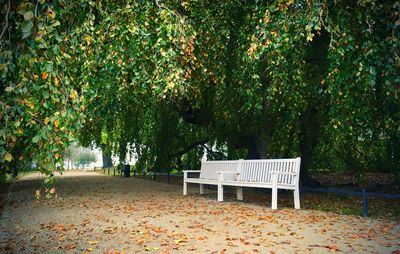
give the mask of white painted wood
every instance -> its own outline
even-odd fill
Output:
[[[186,181],[187,177],[187,173],[189,172],[184,172],[183,188],[183,195],[187,195],[187,183]]]
[[[278,179],[279,175],[277,174],[272,174],[272,180],[273,178],[272,185],[272,195],[271,208],[273,209],[277,209],[277,199],[278,183]]]
[[[300,209],[299,180],[301,158],[293,159],[279,159],[245,160],[215,161],[206,161],[202,160],[201,169],[196,171],[184,171],[184,183],[183,190],[185,196],[187,193],[187,183],[195,183],[200,184],[200,193],[204,194],[204,184],[217,185],[218,195],[218,201],[223,201],[223,186],[235,186],[238,200],[243,200],[243,187],[272,188],[272,196],[271,205],[272,209],[277,209],[278,189],[294,190],[294,205],[296,209]],[[188,172],[195,172],[200,173],[199,177],[188,177]]]
[[[228,174],[224,173],[222,174],[223,178],[221,182],[222,185],[242,187],[272,188],[272,196],[271,205],[272,209],[277,209],[277,199],[278,189],[294,190],[294,200],[295,208],[299,209],[300,205],[299,188],[299,178],[301,158],[296,158],[294,159],[285,159],[251,160],[246,160],[242,161],[236,180],[233,180],[226,178]],[[219,193],[219,196],[223,196],[223,193]],[[238,198],[239,200],[239,194],[237,194]]]
[[[218,178],[217,193],[218,193],[217,200],[220,202],[224,201],[223,200],[223,187],[222,182],[224,175],[223,177],[223,172],[219,171],[218,174]]]
[[[183,171],[184,175],[183,184],[183,189],[184,195],[187,195],[187,183],[193,183],[200,184],[200,194],[204,194],[204,184],[214,185],[218,185],[218,176],[217,172],[221,171],[222,172],[233,172],[234,174],[225,176],[225,179],[230,180],[235,180],[235,173],[238,170],[239,160],[221,161],[208,161],[202,160],[201,166],[201,170],[187,170]],[[199,173],[199,177],[189,177],[187,173]]]
[[[241,187],[237,186],[236,189],[237,199],[239,200],[243,200],[243,187]]]

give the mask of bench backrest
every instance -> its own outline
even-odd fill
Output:
[[[242,181],[253,182],[268,183],[272,183],[272,172],[286,172],[295,173],[297,177],[290,175],[278,174],[278,183],[286,185],[294,185],[298,184],[299,179],[300,167],[300,158],[295,158],[293,159],[273,159],[251,160],[239,160],[240,166],[239,175],[237,180]]]
[[[231,171],[235,172],[239,170],[238,167],[239,161],[237,160],[221,161],[207,161],[203,160],[201,166],[201,170],[199,178],[201,179],[212,180],[218,180],[217,171]],[[235,175],[233,174],[227,176],[227,179],[232,180],[234,180]]]

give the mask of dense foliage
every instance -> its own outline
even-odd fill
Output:
[[[149,171],[167,171],[177,168],[195,168],[206,150],[208,158],[246,158],[302,156],[302,182],[309,180],[307,168],[350,169],[362,174],[369,170],[394,172],[399,180],[400,164],[400,83],[399,68],[400,2],[372,0],[344,1],[323,0],[307,1],[302,0],[272,1],[160,1],[125,0],[111,1],[22,1],[11,0],[3,2],[0,62],[0,122],[0,163],[3,173],[36,160],[44,172],[50,172],[57,164],[62,165],[65,150],[77,136],[82,144],[100,146],[107,155],[116,154],[124,162],[127,150],[138,155],[138,168]]]

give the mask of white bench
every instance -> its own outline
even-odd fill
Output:
[[[243,200],[243,187],[268,188],[272,188],[272,209],[277,209],[277,195],[278,189],[294,190],[294,203],[295,209],[300,209],[299,184],[300,165],[301,159],[296,157],[295,159],[278,159],[256,160],[239,160],[217,161],[202,161],[201,170],[196,170],[184,171],[183,188],[183,195],[187,195],[187,183],[195,183],[200,184],[200,194],[204,194],[204,184],[214,185],[218,185],[218,201],[223,201],[223,186],[236,186],[237,200]],[[199,177],[188,177],[188,173],[200,173]]]
[[[211,185],[218,185],[218,176],[217,172],[237,172],[238,170],[239,160],[219,161],[210,161],[202,160],[201,166],[201,170],[187,170],[183,171],[184,175],[183,184],[183,195],[187,195],[187,183],[195,183],[200,185],[200,194],[204,194],[204,184]],[[198,173],[201,174],[197,177],[188,177],[188,173]],[[234,175],[226,175],[225,178],[234,180]]]
[[[279,189],[294,190],[294,205],[295,209],[300,209],[299,182],[301,157],[291,159],[277,159],[255,160],[239,160],[238,171],[234,172],[230,172],[218,171],[218,201],[223,201],[223,186],[237,186],[237,196],[238,200],[243,200],[243,194],[242,187],[268,188],[272,189],[272,194],[271,209],[277,209],[277,194]],[[232,179],[232,175],[236,176]]]

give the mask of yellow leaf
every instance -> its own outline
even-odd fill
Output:
[[[43,80],[47,79],[48,75],[45,71],[44,74],[43,72],[41,76]]]
[[[6,153],[4,159],[9,162],[11,161],[13,157],[12,156],[10,153]]]
[[[22,154],[19,158],[20,161],[24,159],[24,156]]]
[[[57,86],[59,85],[59,80],[56,76],[54,79],[54,83],[56,87]]]
[[[70,94],[70,97],[73,101],[77,96],[78,94],[76,90],[74,89],[73,88]]]
[[[57,152],[54,157],[55,157],[56,160],[58,160],[60,156],[59,152],[58,154]]]
[[[55,128],[56,127],[60,126],[58,125],[60,124],[58,119],[54,121]]]
[[[47,125],[50,120],[49,117],[46,117],[44,121],[44,124]]]
[[[92,37],[90,35],[86,35],[85,38],[86,41],[88,45],[90,44]]]
[[[180,244],[178,243],[185,242],[187,241],[184,239],[179,239],[174,241],[176,242],[174,243]]]
[[[53,19],[55,18],[56,14],[52,9],[48,8],[47,13],[46,11],[47,16]]]
[[[98,241],[88,241],[88,244],[91,245],[97,245],[98,243]]]
[[[31,110],[33,110],[35,107],[33,103],[34,102],[28,102],[28,105]]]
[[[58,111],[53,114],[56,116],[60,115],[60,112]]]

